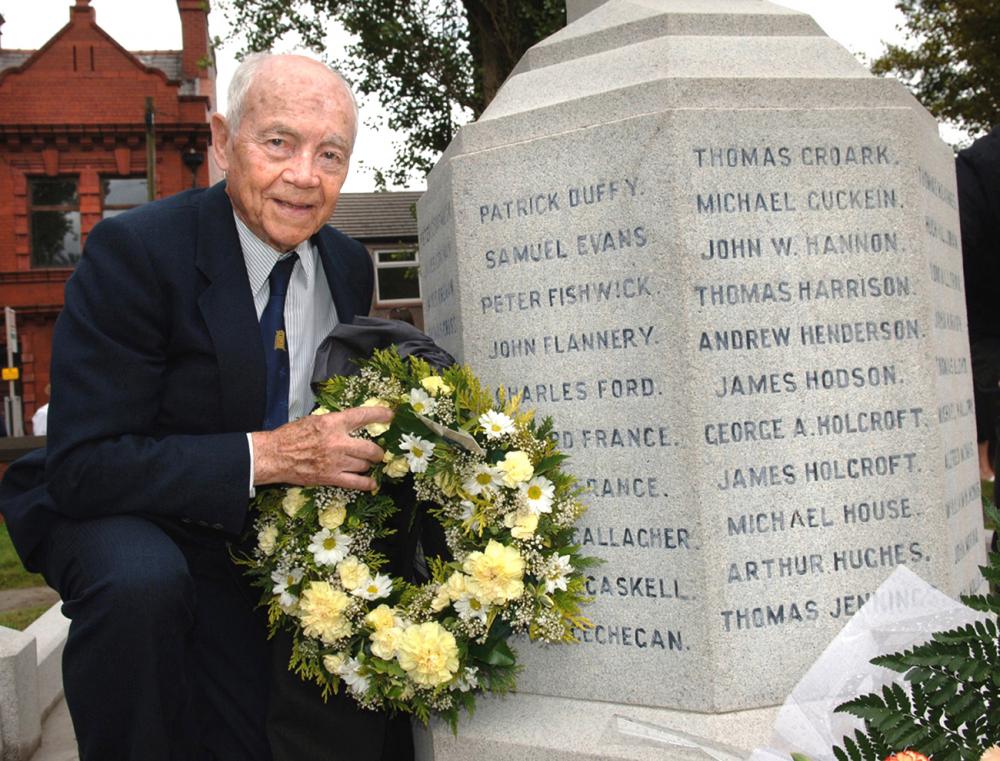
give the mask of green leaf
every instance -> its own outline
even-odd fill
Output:
[[[510,648],[504,640],[495,640],[481,645],[475,643],[470,645],[469,651],[471,656],[478,661],[494,666],[506,667],[513,666],[516,661],[514,654]]]

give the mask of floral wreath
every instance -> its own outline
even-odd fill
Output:
[[[433,712],[456,725],[460,707],[471,711],[477,693],[511,691],[519,666],[507,640],[517,633],[548,643],[575,642],[574,630],[590,627],[580,608],[587,600],[582,571],[599,561],[580,555],[572,527],[585,510],[574,478],[559,468],[566,457],[556,449],[550,419],[536,425],[532,412],[519,410],[519,399],[493,398],[467,367],[454,365],[439,372],[414,355],[403,360],[393,347],[361,362],[359,375],[333,377],[322,385],[314,415],[374,404],[394,409],[392,424],[372,423],[355,434],[376,441],[387,453],[371,473],[378,486],[373,494],[333,487],[269,488],[257,492],[256,547],[245,561],[255,585],[262,587],[272,637],[280,627],[293,632],[290,670],[322,687],[324,699],[343,684],[362,707],[412,713],[426,723]],[[381,486],[411,480],[414,495],[441,525],[452,559],[428,558],[429,580],[416,584],[379,572],[387,560],[372,544],[393,531],[385,524],[399,507]]]

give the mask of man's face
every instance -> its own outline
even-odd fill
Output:
[[[219,113],[212,117],[213,149],[218,165],[227,173],[227,190],[237,214],[260,239],[280,252],[290,250],[319,230],[332,214],[348,170],[354,132],[354,113],[350,97],[339,79],[322,64],[293,55],[267,60],[258,71],[246,95],[245,108],[236,132]]]

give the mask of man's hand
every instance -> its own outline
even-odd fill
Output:
[[[375,487],[375,481],[366,475],[373,465],[381,461],[384,451],[372,441],[350,437],[351,432],[372,423],[389,423],[393,416],[392,410],[384,407],[374,406],[349,409],[342,412],[307,416],[271,431],[252,432],[254,454],[254,484],[286,483],[298,485],[330,485],[370,492]]]

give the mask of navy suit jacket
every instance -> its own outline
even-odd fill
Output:
[[[56,324],[53,343],[52,388],[47,446],[11,465],[0,489],[0,505],[16,547],[26,565],[57,515],[80,519],[126,513],[183,521],[237,535],[242,531],[247,512],[250,465],[246,433],[261,429],[265,406],[265,360],[258,322],[229,198],[222,183],[211,188],[185,192],[100,222],[89,235],[83,256],[66,287],[65,307]],[[373,265],[363,245],[326,226],[314,238],[341,323],[369,312],[373,282]]]

